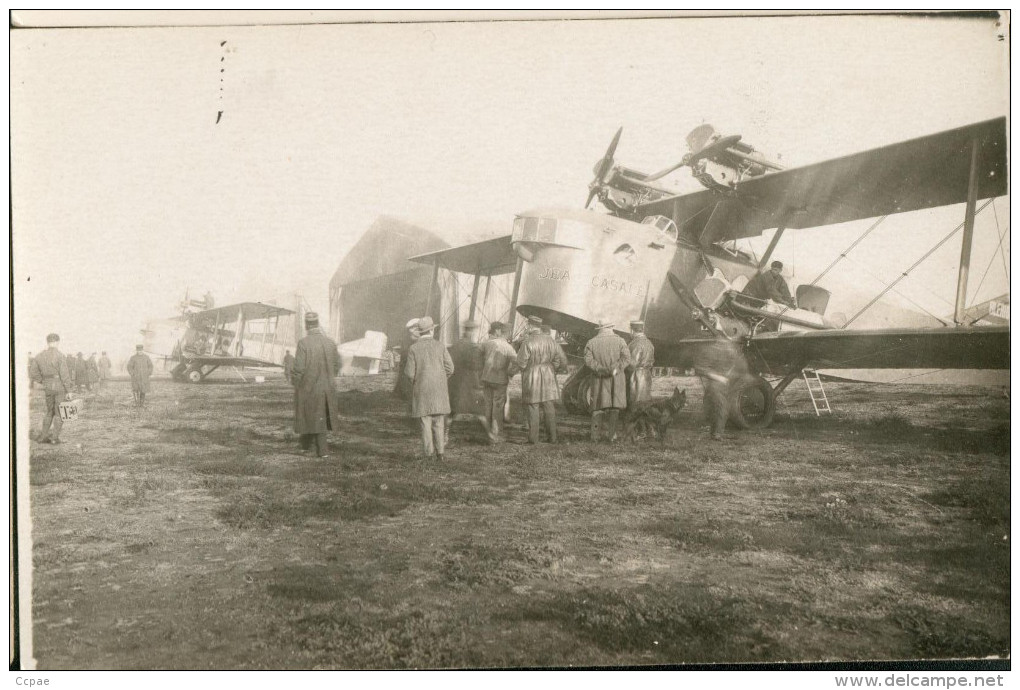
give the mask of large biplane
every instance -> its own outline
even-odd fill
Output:
[[[197,383],[221,367],[243,368],[281,367],[286,347],[293,350],[296,340],[293,319],[294,311],[258,302],[246,302],[215,308],[192,311],[187,301],[179,316],[147,323],[142,332],[144,350],[174,364],[170,372],[174,380]]]
[[[687,139],[689,151],[680,161],[652,175],[617,165],[614,158],[623,128],[617,132],[606,153],[596,164],[585,209],[537,209],[517,215],[510,236],[417,256],[411,260],[478,276],[515,272],[511,314],[538,315],[579,348],[594,331],[599,318],[609,318],[622,333],[631,320],[644,320],[660,366],[690,367],[700,349],[718,338],[740,340],[755,376],[734,396],[733,421],[746,428],[770,424],[778,395],[807,369],[869,369],[890,368],[1009,369],[1009,327],[968,327],[965,300],[977,202],[1007,194],[1006,121],[999,118],[807,166],[784,169],[735,136],[721,136],[708,126],[698,127]],[[963,236],[953,328],[848,329],[854,319],[838,320],[826,315],[830,293],[814,283],[798,286],[796,308],[741,296],[747,282],[767,266],[785,230],[811,228],[955,204],[964,204]],[[564,385],[563,400],[570,411],[587,412],[589,373],[581,367]],[[662,177],[686,166],[706,189],[679,195],[661,184]],[[735,249],[736,240],[758,236],[772,229],[776,230],[761,257]],[[586,210],[596,197],[610,214]]]

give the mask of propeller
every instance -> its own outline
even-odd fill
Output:
[[[595,177],[589,186],[590,192],[587,198],[584,208],[587,209],[596,195],[599,189],[605,182],[609,172],[611,171],[614,161],[614,154],[622,134],[622,125],[616,133],[611,142],[604,156],[597,165],[595,171]]]
[[[677,275],[670,271],[667,275],[668,282],[673,290],[681,301],[692,310],[692,313],[696,313],[698,321],[704,325],[711,332],[717,336],[726,337],[725,334],[718,331],[712,321],[707,317],[703,308],[692,295],[691,292],[684,283]]]

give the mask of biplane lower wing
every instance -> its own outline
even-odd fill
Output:
[[[214,355],[189,355],[185,354],[183,358],[183,362],[192,367],[202,367],[209,366],[220,367],[224,366],[231,367],[271,367],[280,368],[282,365],[269,361],[256,358],[240,356]]]
[[[747,354],[760,371],[778,373],[808,367],[818,369],[1010,369],[1009,327],[973,327],[967,328],[916,329],[836,330],[768,333],[753,337]]]

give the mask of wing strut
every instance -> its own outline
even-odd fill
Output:
[[[974,139],[972,145],[968,189],[965,214],[964,231],[962,242],[954,320],[957,325],[963,324],[965,320],[967,286],[974,227],[975,209],[978,190],[977,175],[978,171],[979,145],[978,139]]]
[[[785,226],[780,225],[777,229],[774,235],[761,258],[758,265],[759,270],[763,269],[766,265],[786,229]]]
[[[865,312],[887,293],[904,278],[908,276],[911,271],[918,266],[943,245],[962,228],[963,228],[967,221],[957,226],[953,230],[909,268],[888,285],[879,294],[860,310],[841,327],[845,329],[855,320]],[[989,198],[975,213],[969,215],[971,222],[973,222],[973,218],[978,213],[991,204],[993,199]]]

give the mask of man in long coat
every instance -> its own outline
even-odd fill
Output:
[[[704,408],[705,418],[711,429],[711,439],[722,440],[722,436],[729,413],[733,385],[748,373],[747,363],[736,342],[720,337],[709,345],[698,349],[695,358],[695,371],[701,377],[704,391]]]
[[[95,353],[91,353],[86,363],[88,377],[87,379],[90,391],[93,387],[97,387],[100,380],[98,365]]]
[[[145,401],[145,395],[150,391],[150,377],[153,371],[153,365],[150,359],[143,351],[143,345],[136,345],[136,352],[129,360],[127,364],[127,370],[131,378],[133,395],[137,404],[144,405]]]
[[[546,428],[550,443],[557,443],[557,430],[555,404],[560,395],[556,373],[566,368],[566,357],[562,349],[549,334],[540,332],[541,319],[537,317],[528,317],[533,329],[525,338],[518,351],[516,365],[521,372],[522,394],[522,402],[526,405],[528,426],[529,443],[534,444],[538,443],[540,434],[539,427],[541,413],[544,413]]]
[[[295,388],[295,414],[294,431],[300,436],[300,446],[303,451],[310,450],[314,440],[316,455],[321,458],[328,457],[328,431],[339,431],[339,404],[335,380],[340,368],[340,358],[336,342],[330,338],[320,329],[317,313],[309,311],[305,315],[306,336],[298,342],[292,373],[292,383]]]
[[[99,381],[101,390],[105,386],[105,382],[110,378],[112,364],[105,351],[103,351],[99,360],[98,366],[99,370]]]
[[[475,321],[469,321],[464,324],[464,333],[461,339],[450,348],[450,355],[454,365],[454,373],[448,381],[451,411],[452,415],[467,415],[474,419],[483,430],[488,434],[485,412],[485,398],[480,377],[481,371],[481,363],[478,358],[481,346],[476,342],[478,325]]]
[[[506,339],[507,328],[502,322],[493,322],[490,327],[490,338],[479,347],[478,358],[485,401],[485,412],[489,443],[500,443],[509,380],[516,372],[516,360],[517,354]]]
[[[610,443],[616,441],[616,429],[620,410],[627,407],[627,396],[625,370],[630,364],[630,351],[625,341],[613,332],[613,323],[604,319],[599,321],[599,333],[586,343],[584,354],[585,365],[593,372],[592,387],[592,405],[591,440],[598,442],[603,418],[608,412],[608,434]]]
[[[633,336],[629,344],[630,364],[627,369],[628,383],[628,409],[632,409],[639,403],[651,401],[652,369],[654,362],[654,346],[644,333],[644,323],[640,321],[634,321],[630,323]]]
[[[73,385],[71,380],[66,357],[59,352],[59,335],[51,333],[47,337],[47,349],[31,360],[31,380],[42,385],[45,393],[45,412],[39,437],[40,442],[55,444],[63,443],[59,437],[63,422],[60,416],[58,406],[61,401],[70,398]]]
[[[455,371],[454,363],[445,346],[433,338],[434,323],[431,317],[426,316],[418,320],[417,327],[419,338],[409,349],[406,356],[406,365],[404,372],[411,384],[411,417],[419,419],[423,454],[427,459],[435,455],[438,461],[444,460],[445,442],[445,418],[451,411],[448,387],[448,379]]]

